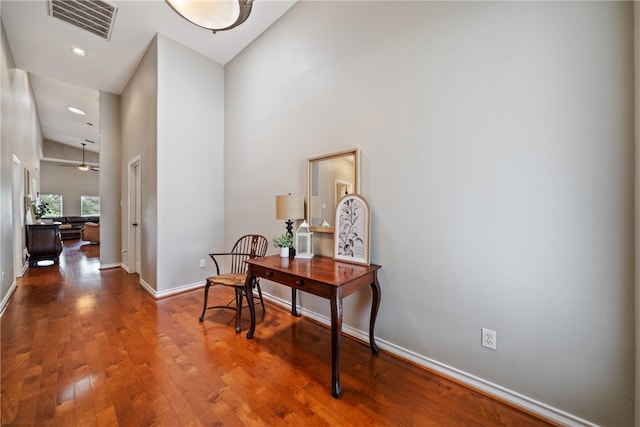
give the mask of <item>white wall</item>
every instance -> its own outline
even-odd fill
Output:
[[[127,224],[127,164],[140,154],[142,177],[142,206],[143,262],[141,278],[145,287],[158,297],[201,285],[206,277],[214,272],[207,254],[223,248],[223,140],[224,134],[223,67],[161,35],[157,35],[121,97],[122,139],[122,224]],[[122,243],[127,242],[126,227],[123,227]],[[207,268],[200,268],[200,259],[206,260]]]
[[[24,242],[24,224],[20,225],[19,235],[14,235],[13,209],[21,209],[13,206],[12,189],[12,162],[14,156],[19,158],[21,170],[29,169],[31,178],[37,180],[34,192],[38,190],[40,181],[39,162],[42,155],[42,136],[32,91],[27,73],[16,68],[7,40],[3,24],[0,24],[0,93],[1,99],[0,116],[0,268],[2,272],[0,282],[0,311],[4,307],[12,290],[15,286],[15,278],[23,273],[14,269],[13,241],[17,239]]]
[[[633,3],[585,2],[299,2],[280,20],[225,67],[225,225],[227,244],[242,232],[259,231],[273,237],[283,226],[273,218],[274,194],[305,192],[306,158],[357,146],[363,151],[361,191],[372,208],[372,262],[381,264],[382,303],[375,333],[387,348],[415,353],[425,364],[442,364],[501,388],[557,415],[608,425],[630,425],[634,414],[633,213]],[[345,324],[366,331],[369,295],[364,293],[345,299]],[[497,352],[480,347],[480,328],[497,330]],[[303,295],[304,308],[329,316],[327,302]],[[275,296],[289,298],[283,286],[262,287]]]
[[[122,209],[121,224],[127,225],[122,227],[121,241],[124,250],[128,251],[128,215],[129,210],[128,195],[128,163],[139,156],[142,185],[141,205],[142,209],[141,231],[142,239],[142,253],[140,279],[156,290],[157,256],[157,103],[157,40],[154,38],[121,96],[120,112],[121,116],[121,185]],[[124,252],[122,262],[129,271],[133,271],[134,266],[128,266],[128,252]]]
[[[213,269],[208,254],[223,249],[223,198],[224,86],[224,75],[222,66],[164,36],[158,35],[158,261],[158,292],[185,286],[202,284],[207,274],[212,275]],[[200,268],[200,259],[205,259],[209,269]]]
[[[48,159],[63,160],[79,163],[82,161],[82,148],[78,143],[77,148],[72,146],[47,139],[43,139],[43,157]],[[84,156],[86,163],[92,164],[93,163],[99,163],[99,153],[90,150],[90,145],[86,145],[85,156]]]
[[[53,161],[43,161],[41,165],[40,178],[41,176],[40,194],[61,194],[63,198],[63,216],[81,216],[81,195],[98,196],[100,191],[100,182],[99,175],[96,171],[83,172],[65,162]],[[43,143],[43,157],[47,159],[64,160],[80,163],[82,159],[82,149],[45,139]],[[99,154],[86,149],[85,156],[85,161],[90,164],[99,162]]]
[[[100,158],[100,189],[101,207],[100,232],[101,236],[100,261],[102,268],[115,266],[119,266],[121,262],[121,221],[122,217],[121,176],[120,160],[121,156],[120,127],[120,96],[105,92],[100,92]]]
[[[100,186],[99,173],[94,171],[81,171],[74,167],[60,166],[60,163],[50,162],[41,162],[41,177],[40,194],[61,194],[63,197],[63,216],[81,216],[81,196],[99,196]]]

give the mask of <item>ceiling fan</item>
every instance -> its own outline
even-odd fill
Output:
[[[99,171],[99,168],[89,165],[85,163],[85,149],[86,143],[81,143],[82,145],[82,163],[78,165],[61,165],[59,166],[76,167],[78,170],[83,171]]]

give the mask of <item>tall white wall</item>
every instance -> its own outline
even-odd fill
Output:
[[[121,219],[122,229],[121,240],[124,251],[122,261],[132,272],[136,266],[127,265],[129,261],[128,254],[129,207],[128,194],[128,164],[139,157],[142,186],[141,205],[142,209],[141,224],[141,264],[140,279],[156,290],[157,258],[157,127],[157,39],[154,38],[121,96],[120,112],[121,116],[121,192],[122,204]]]
[[[127,168],[130,161],[140,155],[142,176],[142,280],[157,297],[201,285],[205,277],[214,273],[207,254],[223,248],[223,198],[224,78],[222,66],[162,35],[157,35],[121,97],[122,143],[122,224],[127,224]],[[123,246],[128,240],[125,225],[122,236]],[[205,259],[208,267],[200,268],[200,259]]]
[[[381,264],[382,303],[375,333],[387,348],[416,355],[418,361],[463,373],[531,401],[539,408],[548,405],[552,412],[605,425],[630,425],[634,416],[634,296],[633,235],[634,131],[633,4],[618,2],[299,2],[280,20],[225,67],[225,226],[227,241],[244,231],[259,231],[271,236],[281,233],[282,225],[273,215],[274,194],[305,193],[306,158],[358,146],[363,151],[361,191],[372,208],[372,262]],[[366,331],[370,296],[364,293],[345,299],[345,324]],[[480,347],[481,327],[497,330],[497,352]],[[303,294],[304,308],[329,316],[328,302]],[[288,291],[277,285],[264,285],[266,292],[288,299]]]
[[[184,286],[201,284],[214,270],[207,254],[223,249],[223,211],[224,167],[223,163],[224,131],[224,72],[222,66],[160,34],[158,40],[158,211],[158,292]],[[206,259],[207,269],[200,268],[200,259]]]
[[[21,173],[24,173],[25,168],[29,170],[31,179],[36,181],[36,187],[32,192],[38,191],[40,182],[39,162],[42,155],[42,135],[28,75],[25,71],[16,68],[7,40],[3,24],[0,23],[0,164],[0,268],[2,272],[0,282],[0,311],[4,307],[15,284],[15,278],[23,273],[14,269],[14,256],[13,245],[14,239],[24,242],[24,219],[19,226],[19,234],[15,235],[13,210],[22,208],[14,205],[12,194],[12,173],[14,155],[20,162]]]
[[[120,96],[101,91],[100,98],[100,176],[101,220],[101,238],[100,259],[101,267],[119,266],[121,262],[121,227],[122,223],[121,170],[120,164],[121,152],[120,129]]]

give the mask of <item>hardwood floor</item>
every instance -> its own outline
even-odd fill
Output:
[[[378,356],[371,356],[367,344],[344,338],[341,359],[342,399],[330,397],[331,358],[329,329],[304,318],[292,318],[288,312],[268,303],[266,316],[257,307],[259,334],[251,341],[235,333],[233,311],[209,310],[203,323],[199,323],[203,292],[199,290],[156,301],[137,285],[138,277],[117,269],[99,271],[98,246],[75,241],[66,242],[60,265],[32,268],[20,280],[1,321],[1,425],[23,424],[121,426],[232,426],[241,425],[264,426],[284,425],[305,426],[535,426],[552,425],[544,420],[383,352]],[[232,298],[228,290],[217,287],[211,289],[210,298]],[[248,310],[244,310],[243,326],[248,325]]]

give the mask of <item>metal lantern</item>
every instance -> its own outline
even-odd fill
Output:
[[[313,250],[313,233],[310,229],[309,224],[304,220],[297,230],[296,233],[296,252],[295,259],[310,259],[314,257]]]

